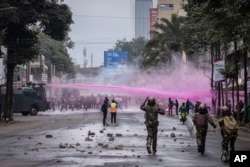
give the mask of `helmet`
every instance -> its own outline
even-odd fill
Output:
[[[146,103],[150,106],[154,106],[156,103],[155,98],[151,97],[148,99],[148,103]]]
[[[200,104],[199,108],[199,112],[200,114],[204,114],[207,113],[207,109],[205,105],[206,104]]]
[[[222,116],[226,116],[231,114],[229,107],[225,106],[222,106],[221,110],[221,114]]]

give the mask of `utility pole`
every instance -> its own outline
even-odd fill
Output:
[[[91,69],[93,66],[93,54],[91,52]]]
[[[88,61],[87,60],[87,52],[85,47],[84,46],[83,53],[83,58],[84,56],[83,61],[83,68],[86,68],[87,66]]]
[[[93,54],[91,52],[91,78],[93,78]]]

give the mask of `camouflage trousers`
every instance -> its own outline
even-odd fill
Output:
[[[198,151],[202,153],[204,153],[205,149],[206,137],[207,133],[207,129],[205,128],[197,128],[196,139],[196,140],[198,147]]]
[[[235,147],[234,145],[237,138],[237,131],[229,133],[223,128],[221,129],[222,141],[221,145],[222,147],[222,151],[226,151],[226,152],[230,151],[234,151]],[[228,150],[228,146],[230,145],[230,150]]]
[[[147,136],[147,140],[146,147],[148,146],[152,147],[154,153],[155,151],[156,153],[157,139],[157,134],[158,130],[157,126],[146,126],[148,135]]]

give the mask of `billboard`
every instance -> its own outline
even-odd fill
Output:
[[[125,67],[127,66],[128,52],[124,51],[104,51],[104,67],[111,68],[116,68],[116,69],[121,67]]]

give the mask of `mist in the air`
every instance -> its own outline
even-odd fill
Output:
[[[172,55],[173,59],[171,66],[167,66],[163,68],[156,67],[144,70],[129,65],[125,67],[116,69],[108,69],[103,67],[101,71],[97,76],[89,78],[85,78],[84,80],[79,80],[79,82],[60,84],[54,84],[55,87],[72,88],[77,89],[88,94],[124,94],[134,96],[151,96],[185,100],[189,99],[194,102],[195,101],[211,101],[210,84],[210,79],[209,77],[211,70],[206,71],[200,68],[189,62],[190,63],[185,62],[178,56]],[[80,76],[80,77],[84,78],[84,75]]]

